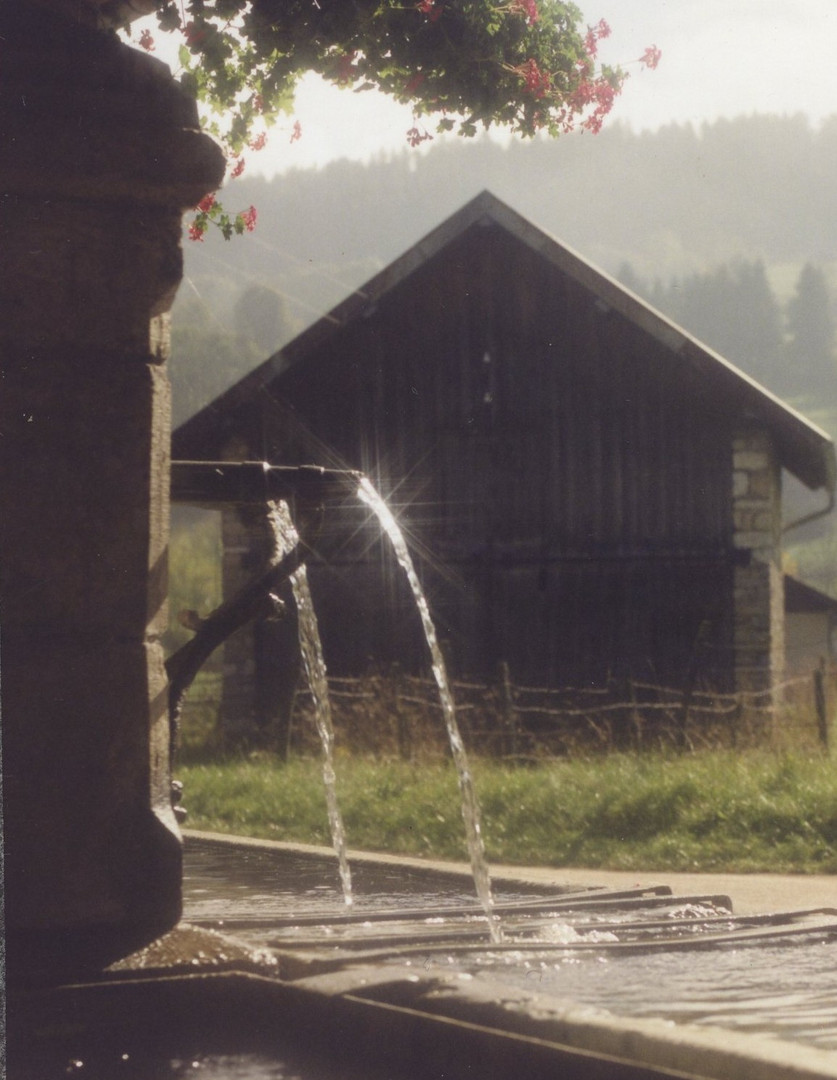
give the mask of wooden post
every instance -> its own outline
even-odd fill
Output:
[[[813,678],[814,686],[814,694],[819,740],[824,750],[828,750],[829,740],[825,680],[825,661],[822,657],[818,667],[814,672]]]
[[[503,728],[505,735],[504,741],[506,748],[507,756],[516,758],[519,752],[517,716],[515,711],[510,671],[507,661],[501,661],[499,669],[501,712]]]
[[[683,698],[681,707],[679,711],[675,727],[675,739],[676,745],[679,750],[683,750],[689,748],[689,742],[687,732],[692,700],[693,688],[691,681],[683,692]]]
[[[399,756],[401,760],[407,761],[411,760],[413,748],[410,727],[406,713],[401,701],[402,672],[400,664],[396,662],[391,665],[389,672],[389,679],[390,683],[389,692],[395,723],[396,737]]]
[[[737,748],[739,740],[739,733],[742,719],[743,705],[742,695],[736,693],[735,698],[735,704],[734,709],[731,715],[730,727],[731,745],[733,749]]]
[[[639,750],[642,748],[643,738],[643,723],[641,711],[638,707],[636,687],[633,677],[631,675],[628,679],[628,691],[631,708],[630,712],[633,735],[634,749]]]

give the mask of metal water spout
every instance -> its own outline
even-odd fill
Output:
[[[287,466],[274,465],[260,461],[227,462],[184,461],[172,461],[171,476],[171,501],[218,509],[226,506],[245,505],[256,506],[279,500],[306,505],[315,505],[356,494],[362,474],[352,470],[331,469],[313,465]]]
[[[272,610],[277,590],[295,571],[305,556],[306,544],[318,530],[321,513],[327,503],[338,503],[348,498],[356,498],[361,474],[351,470],[329,469],[313,465],[279,466],[259,461],[231,462],[173,461],[171,469],[171,500],[217,510],[232,507],[267,511],[268,504],[283,501],[291,505],[300,540],[291,551],[277,556],[235,596],[227,599],[212,613],[190,625],[196,635],[168,658],[165,665],[169,682],[168,703],[172,754],[176,750],[181,709],[185,695],[201,667],[215,650],[240,627]]]

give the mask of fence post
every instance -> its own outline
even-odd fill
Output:
[[[410,726],[401,698],[402,682],[402,672],[401,665],[396,661],[390,667],[388,672],[390,705],[394,715],[397,746],[399,758],[405,761],[411,760],[413,747]]]
[[[517,717],[514,705],[513,693],[509,666],[507,661],[501,661],[499,668],[501,711],[507,754],[515,759],[518,754],[518,732]]]
[[[818,733],[820,742],[824,750],[828,749],[829,741],[825,679],[825,660],[821,657],[818,668],[814,672],[813,678],[814,686],[814,695],[817,718]]]
[[[740,693],[736,693],[734,708],[731,714],[730,725],[731,747],[737,749],[739,741],[739,736],[742,719],[743,707],[743,700]]]
[[[631,709],[630,713],[633,732],[634,749],[641,750],[643,742],[643,722],[642,715],[638,706],[638,701],[636,687],[633,675],[628,677],[628,690]]]
[[[688,740],[687,731],[691,709],[692,695],[692,686],[690,682],[683,692],[681,708],[678,712],[674,731],[676,747],[680,750],[685,750],[688,746]]]

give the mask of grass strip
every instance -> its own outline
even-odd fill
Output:
[[[758,752],[709,751],[687,755],[621,754],[519,767],[478,759],[473,766],[489,860],[513,864],[653,871],[820,873],[837,872],[837,774],[828,757]],[[347,757],[338,762],[338,795],[351,848],[450,859],[467,859],[455,771],[448,763],[420,764]],[[185,785],[184,802],[193,828],[272,839],[328,845],[330,840],[319,760],[294,760],[284,764],[264,755],[183,766],[176,773]]]

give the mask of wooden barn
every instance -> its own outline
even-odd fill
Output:
[[[598,685],[613,677],[649,678],[673,687],[703,683],[723,689],[770,686],[783,665],[782,470],[793,474],[814,492],[812,507],[831,505],[835,481],[834,447],[828,436],[740,371],[489,193],[481,194],[175,433],[174,458],[211,460],[250,459],[351,467],[367,473],[390,502],[412,544],[451,667],[458,675],[489,676],[506,660],[517,682],[549,686]],[[371,663],[398,660],[406,669],[424,664],[417,617],[384,545],[353,508],[327,510],[310,572],[331,671],[354,674]],[[254,527],[228,513],[225,526],[230,587],[253,569]],[[242,634],[227,656],[240,675],[254,655],[252,638]],[[237,695],[251,693],[239,677]]]
[[[793,675],[809,674],[821,664],[833,667],[837,654],[837,600],[790,575],[785,575],[785,652],[786,674]]]

